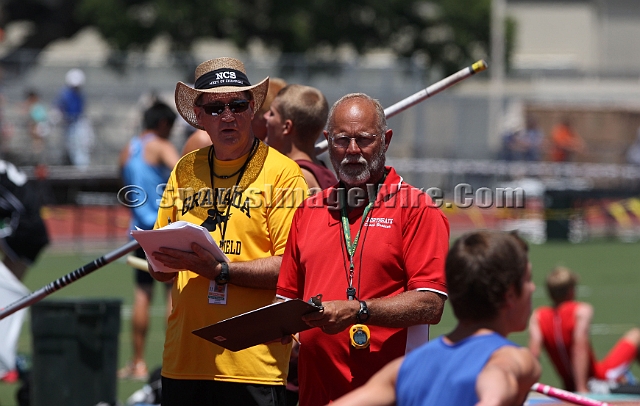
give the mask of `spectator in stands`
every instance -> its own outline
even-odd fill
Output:
[[[565,118],[552,129],[551,138],[551,160],[555,162],[570,162],[574,160],[576,154],[583,153],[585,150],[585,144],[582,138],[575,132],[569,119]]]
[[[178,152],[169,139],[177,115],[169,106],[157,100],[143,115],[143,130],[141,134],[134,137],[122,151],[120,157],[120,163],[124,185],[135,185],[143,190],[146,197],[143,204],[132,206],[131,230],[135,227],[148,230],[153,229],[156,219],[159,206],[158,201],[162,193],[162,185],[166,183],[173,168],[179,159]],[[148,272],[136,268],[133,311],[132,316],[133,353],[131,361],[118,373],[120,378],[143,380],[148,379],[148,371],[144,358],[144,349],[149,323],[149,309],[153,296],[154,280]],[[170,290],[171,284],[165,284],[167,296],[167,317],[171,309]],[[140,247],[134,254],[140,258],[145,258],[144,251]]]
[[[523,138],[523,134],[522,130],[518,129],[516,130],[510,130],[504,133],[502,137],[502,144],[501,159],[508,161],[514,161],[521,160],[523,156],[526,149],[526,145]]]
[[[25,104],[27,116],[27,129],[32,141],[32,153],[36,156],[35,163],[42,163],[42,158],[40,156],[44,149],[45,143],[45,139],[50,133],[50,128],[48,118],[47,106],[41,101],[38,93],[34,90],[28,90],[26,94],[26,99]]]
[[[636,165],[640,165],[640,127],[639,127],[636,134],[636,138],[632,144],[628,147],[626,154],[626,159],[628,163]]]
[[[65,78],[65,86],[60,93],[57,102],[57,107],[62,115],[65,134],[66,155],[64,160],[65,164],[70,164],[80,167],[87,167],[90,163],[90,150],[93,144],[94,138],[93,130],[89,121],[85,113],[85,98],[81,88],[85,82],[85,75],[82,70],[75,68],[67,72]]]
[[[538,121],[536,117],[532,115],[527,115],[526,120],[526,126],[524,130],[522,142],[524,143],[523,159],[527,161],[540,161],[541,159],[544,135],[541,129],[540,129]]]
[[[544,137],[536,119],[534,116],[528,115],[526,118],[526,123],[524,129],[520,126],[507,130],[503,136],[502,143],[502,149],[501,158],[507,161],[539,161],[541,157],[542,148]]]

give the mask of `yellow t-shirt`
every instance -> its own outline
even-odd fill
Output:
[[[220,242],[226,221],[225,242],[221,247],[231,262],[246,261],[283,254],[294,211],[307,195],[307,185],[297,164],[277,151],[260,142],[240,180],[241,193],[233,191],[239,175],[224,179],[214,177],[214,187],[218,189],[217,216],[213,203],[208,156],[209,148],[200,149],[184,156],[173,170],[162,199],[155,228],[165,226],[169,220],[174,221],[183,220],[208,227],[215,242]],[[232,352],[194,335],[192,331],[225,319],[272,303],[276,289],[253,289],[234,285],[232,279],[228,286],[226,304],[209,304],[208,296],[211,280],[186,270],[179,272],[172,289],[173,309],[168,321],[163,358],[163,376],[175,379],[214,380],[255,384],[286,384],[290,347],[277,343],[256,346],[237,352]],[[249,154],[232,161],[214,161],[214,171],[218,176],[232,174],[242,167]],[[228,200],[232,205],[227,212]]]

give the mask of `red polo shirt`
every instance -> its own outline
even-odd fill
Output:
[[[405,183],[393,168],[387,167],[388,174],[377,195],[375,204],[363,226],[354,256],[354,274],[353,283],[359,300],[392,296],[408,290],[430,290],[446,295],[444,265],[448,249],[449,227],[447,219],[427,194]],[[306,200],[295,213],[281,267],[277,290],[277,294],[284,297],[308,300],[311,296],[321,293],[324,301],[347,300],[349,259],[346,250],[340,212],[336,207],[336,188],[331,188]],[[348,330],[335,335],[329,335],[316,328],[302,332],[299,360],[300,398],[302,405],[322,405],[365,383],[372,375],[390,361],[405,354],[407,339],[407,329],[387,328],[370,326],[371,342],[369,349],[362,350],[351,348]],[[349,212],[351,239],[355,238],[361,223],[364,206]]]

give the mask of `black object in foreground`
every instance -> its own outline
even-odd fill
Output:
[[[303,315],[319,311],[321,308],[298,299],[294,299],[284,302],[275,303],[246,313],[241,314],[208,326],[193,331],[192,333],[213,343],[232,351],[237,351],[270,341],[276,340],[288,335],[294,334],[312,328],[301,320]]]

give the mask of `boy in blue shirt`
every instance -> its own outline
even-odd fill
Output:
[[[482,231],[468,234],[457,240],[449,251],[445,267],[449,297],[458,323],[452,332],[422,346],[405,356],[391,362],[369,380],[365,385],[337,400],[336,406],[357,404],[376,405],[436,405],[441,406],[506,405],[523,404],[531,387],[539,378],[541,370],[539,363],[528,349],[520,347],[506,339],[508,333],[525,330],[531,310],[531,296],[536,287],[531,279],[531,266],[528,260],[526,244],[514,234]]]

